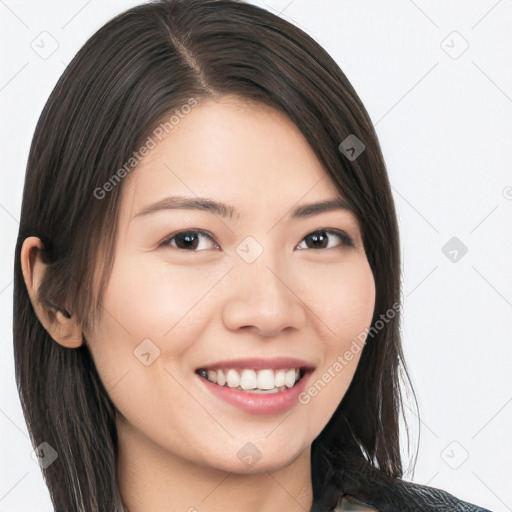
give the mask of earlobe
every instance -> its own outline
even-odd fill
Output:
[[[21,267],[28,293],[34,309],[39,320],[54,340],[63,346],[69,348],[77,348],[83,344],[83,334],[80,326],[73,315],[67,311],[65,307],[60,306],[47,299],[39,300],[38,295],[39,286],[44,276],[46,269],[46,263],[43,261],[41,252],[44,248],[42,241],[36,237],[32,236],[26,238],[23,243],[21,251]]]

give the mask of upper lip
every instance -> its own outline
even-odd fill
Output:
[[[202,369],[234,368],[249,369],[278,369],[299,368],[307,371],[314,370],[315,366],[307,361],[305,360],[293,357],[274,357],[270,358],[256,357],[254,358],[248,358],[228,359],[206,364],[198,367],[196,371]]]

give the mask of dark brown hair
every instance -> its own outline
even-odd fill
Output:
[[[312,445],[313,494],[317,500],[325,487],[329,464],[334,465],[340,453],[347,453],[384,472],[399,478],[403,473],[399,442],[399,418],[403,408],[400,377],[407,376],[399,334],[400,274],[399,234],[391,191],[377,136],[364,106],[338,65],[319,44],[297,27],[261,8],[233,0],[165,0],[131,8],[104,25],[88,40],[63,73],[44,108],[35,131],[28,160],[14,267],[14,350],[17,386],[34,448],[45,441],[58,451],[58,459],[43,471],[55,510],[89,512],[122,511],[123,507],[116,480],[117,438],[115,423],[116,411],[99,377],[86,344],[77,349],[68,349],[53,341],[36,316],[23,279],[20,261],[21,245],[28,235],[41,238],[48,268],[39,290],[40,300],[59,305],[75,314],[87,332],[100,319],[102,294],[112,266],[122,180],[99,200],[96,193],[128,160],[160,122],[193,98],[199,102],[229,94],[271,106],[286,115],[301,131],[331,179],[360,222],[365,250],[376,283],[376,302],[371,332],[350,386],[336,412]],[[337,148],[351,133],[364,142],[365,150],[356,160],[350,159]],[[377,330],[374,324],[393,308],[396,313]]]

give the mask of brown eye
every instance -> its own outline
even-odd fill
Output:
[[[211,236],[203,231],[193,230],[188,230],[186,231],[182,231],[174,234],[163,242],[160,246],[174,247],[178,249],[193,252],[201,250],[205,250],[205,248],[198,249],[198,246],[205,244],[201,244],[201,240],[209,240],[213,242],[214,248],[218,247]]]
[[[313,232],[307,235],[303,240],[306,244],[306,247],[301,248],[299,243],[298,248],[317,249],[327,249],[339,246],[340,244],[331,245],[330,236],[333,235],[341,241],[341,245],[350,247],[354,247],[354,243],[350,237],[341,231],[327,230],[322,229]]]

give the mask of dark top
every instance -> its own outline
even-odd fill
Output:
[[[492,512],[487,509],[462,501],[444,490],[406,481],[392,476],[372,466],[365,460],[351,458],[339,462],[334,466],[330,464],[324,481],[314,502],[310,512],[341,512],[345,510],[361,511],[402,512]]]

